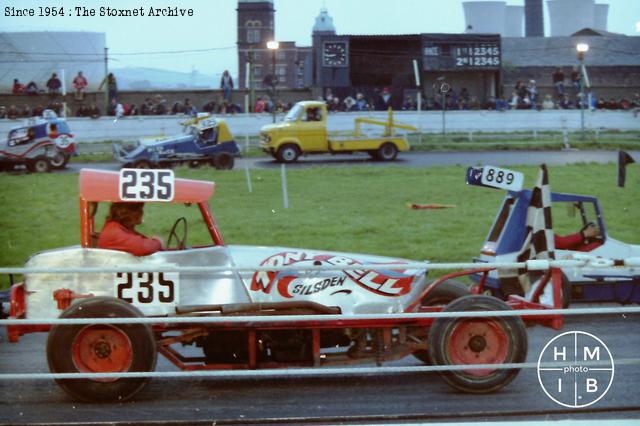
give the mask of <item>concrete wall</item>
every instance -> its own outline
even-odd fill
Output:
[[[593,28],[594,22],[595,0],[548,0],[547,5],[550,21],[550,36],[568,36],[584,28]]]
[[[517,6],[507,5],[505,11],[505,30],[504,37],[523,37],[524,19],[524,6]]]
[[[465,33],[498,33],[504,36],[505,30],[504,26],[505,22],[506,6],[506,1],[484,1],[480,2],[463,2],[463,6],[465,17]]]
[[[566,128],[571,131],[580,130],[581,123],[580,110],[554,110],[550,111],[516,110],[503,112],[493,111],[447,111],[445,115],[447,132],[462,132],[477,131],[492,132],[538,130],[559,130]],[[187,118],[183,116],[151,116],[149,117],[128,117],[116,121],[112,118],[104,117],[99,119],[81,118],[69,118],[69,125],[77,140],[83,142],[111,140],[133,140],[146,136],[179,134],[182,130],[179,123]],[[640,117],[634,117],[633,111],[585,111],[585,124],[588,129],[640,130]],[[237,141],[244,144],[244,135],[257,135],[261,127],[272,122],[272,117],[267,114],[238,114],[224,116]],[[437,111],[425,112],[397,112],[394,117],[397,121],[413,125],[427,133],[439,133],[442,128],[442,113]],[[328,126],[330,131],[344,131],[353,129],[355,118],[367,115],[360,113],[338,113],[329,115]],[[27,120],[12,120],[2,119],[0,123],[0,134],[6,135],[11,128],[25,124]],[[367,114],[371,117],[382,120],[386,120],[386,112]],[[371,126],[363,128],[365,131],[374,129],[379,131],[381,127]]]

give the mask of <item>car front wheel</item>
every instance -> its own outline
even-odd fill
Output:
[[[278,149],[277,154],[277,161],[284,163],[290,163],[294,162],[299,158],[300,152],[297,146],[292,144],[285,144]]]
[[[28,164],[28,170],[31,172],[41,173],[45,173],[50,172],[52,166],[50,160],[45,157],[37,157]]]

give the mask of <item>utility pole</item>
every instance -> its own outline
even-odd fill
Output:
[[[104,94],[103,98],[104,102],[104,114],[106,115],[107,111],[109,107],[109,101],[108,97],[109,89],[109,83],[107,78],[108,74],[108,49],[106,46],[104,49],[104,79],[103,81],[105,84]]]

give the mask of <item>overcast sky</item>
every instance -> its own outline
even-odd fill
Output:
[[[0,31],[88,31],[105,32],[107,45],[110,51],[111,67],[141,66],[187,72],[193,69],[206,74],[220,74],[225,68],[237,75],[236,36],[237,32],[236,17],[237,0],[182,0],[178,1],[120,0],[58,0],[54,2],[43,0],[1,0]],[[435,32],[462,33],[465,27],[462,0],[275,0],[276,18],[276,39],[283,41],[294,41],[301,46],[311,45],[311,29],[321,8],[325,6],[333,19],[338,34],[402,34]],[[69,16],[68,10],[81,5],[95,8],[98,14],[101,6],[128,9],[144,7],[146,16],[150,4],[157,7],[178,6],[182,8],[194,8],[194,17],[83,17]],[[640,0],[597,0],[609,4],[608,31],[640,36]],[[36,16],[40,6],[61,5],[65,11],[65,17],[5,17],[5,7],[35,8]],[[156,52],[171,51],[190,51],[207,49],[208,51],[161,54]],[[525,0],[507,0],[509,5],[523,5]],[[121,56],[117,54],[143,52],[138,55]],[[545,23],[548,31],[548,21],[545,9]]]

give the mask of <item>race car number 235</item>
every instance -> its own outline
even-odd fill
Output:
[[[120,170],[119,183],[119,195],[121,200],[126,201],[136,201],[140,202],[151,201],[172,201],[174,197],[174,184],[175,180],[173,170],[167,170],[129,169],[125,168]]]
[[[119,299],[134,304],[154,305],[163,304],[175,304],[179,299],[179,273],[175,272],[147,272],[127,273],[119,272],[115,274],[114,285],[115,296]]]

